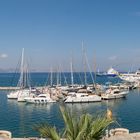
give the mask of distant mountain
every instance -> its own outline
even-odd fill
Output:
[[[4,69],[0,68],[0,73],[6,73],[11,72],[15,72],[15,69],[10,68],[8,69]]]
[[[20,71],[19,69],[15,69],[11,68],[6,69],[0,68],[0,73],[16,73]],[[31,69],[30,72],[40,72],[40,71],[35,69]]]

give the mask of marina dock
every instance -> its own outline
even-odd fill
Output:
[[[0,87],[0,90],[15,90],[20,89],[20,87]]]
[[[102,139],[105,140],[140,140],[140,132],[136,132],[138,133],[131,133],[122,135],[118,135],[112,136],[108,138]]]
[[[16,87],[6,86],[8,87],[4,86],[6,87],[0,87],[0,90],[16,90],[20,89],[20,87]],[[41,89],[43,87],[36,87],[36,89]]]
[[[136,132],[138,133],[133,133],[122,135],[116,135],[108,138],[104,138],[101,140],[140,140],[140,132]],[[2,138],[1,136],[0,140],[48,140],[45,138],[39,138],[35,137],[23,138]],[[62,140],[64,140],[63,138]]]

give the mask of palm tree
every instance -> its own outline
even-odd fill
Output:
[[[61,113],[63,117],[65,126],[64,130],[63,135],[60,134],[56,129],[56,128],[51,126],[46,123],[42,124],[37,124],[34,126],[35,130],[36,130],[40,133],[42,137],[46,137],[51,139],[52,140],[60,140],[62,137],[66,139],[64,140],[98,140],[102,138],[105,133],[106,128],[115,121],[111,120],[113,119],[109,119],[105,116],[107,115],[96,116],[96,118],[89,114],[84,114],[81,116],[79,118],[74,116],[68,111],[63,107],[60,107]]]

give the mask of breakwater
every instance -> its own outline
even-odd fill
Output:
[[[20,89],[20,87],[0,87],[0,90],[15,90]]]
[[[17,90],[21,88],[19,87],[12,87],[6,86],[4,87],[0,87],[0,90]],[[44,88],[42,86],[40,87],[36,87],[36,89],[39,89]]]

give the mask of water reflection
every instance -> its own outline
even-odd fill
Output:
[[[45,121],[49,122],[54,119],[57,118],[54,113],[55,112],[59,112],[53,110],[57,109],[56,104],[39,105],[33,104],[19,103],[15,100],[7,100],[8,110],[8,112],[14,116],[12,119],[13,124],[12,125],[11,130],[14,135],[15,136],[19,136],[23,137],[28,136],[33,136],[38,135],[34,132],[33,132],[32,128],[35,123],[41,122],[45,122]]]
[[[110,100],[109,101],[105,100],[101,102],[93,103],[80,103],[82,104],[77,103],[71,104],[55,103],[40,105],[42,104],[33,104],[19,103],[15,100],[7,100],[6,96],[4,93],[0,95],[1,100],[4,102],[0,102],[0,113],[2,114],[0,117],[1,124],[0,127],[7,130],[11,131],[15,137],[18,136],[18,137],[23,136],[21,137],[28,136],[37,136],[37,133],[32,130],[32,127],[35,123],[48,121],[51,125],[55,125],[58,128],[63,128],[63,120],[61,115],[60,114],[60,109],[59,107],[63,105],[64,106],[70,111],[76,115],[78,116],[84,113],[89,113],[93,115],[99,114],[104,112],[105,113],[107,109],[108,108],[112,110],[114,116],[122,126],[134,131],[138,131],[140,130],[140,126],[138,125],[137,124],[140,124],[140,118],[139,120],[140,111],[139,109],[140,95],[138,90],[134,90],[129,93],[126,99],[122,99]],[[138,122],[136,124],[134,122]],[[134,114],[136,115],[131,115]]]
[[[78,115],[78,116],[84,113],[89,113],[94,115],[97,114],[105,113],[108,107],[110,109],[114,112],[115,115],[115,111],[120,107],[124,100],[127,100],[125,99],[118,99],[116,100],[103,100],[102,102],[88,103],[81,103],[67,104],[65,105],[68,110],[69,110],[73,113]]]
[[[13,109],[15,106],[19,111],[19,112],[23,113],[21,112],[26,112],[26,114],[30,114],[30,116],[33,112],[38,110],[44,112],[42,111],[47,111],[47,113],[51,112],[51,107],[55,105],[55,103],[43,104],[28,104],[24,102],[18,102],[15,100],[7,100],[7,103],[9,107]]]
[[[128,99],[124,98],[119,98],[121,99],[108,100],[104,100],[102,101],[102,105],[105,105],[107,107],[105,108],[110,108],[114,110],[115,109],[119,108],[124,101]]]

